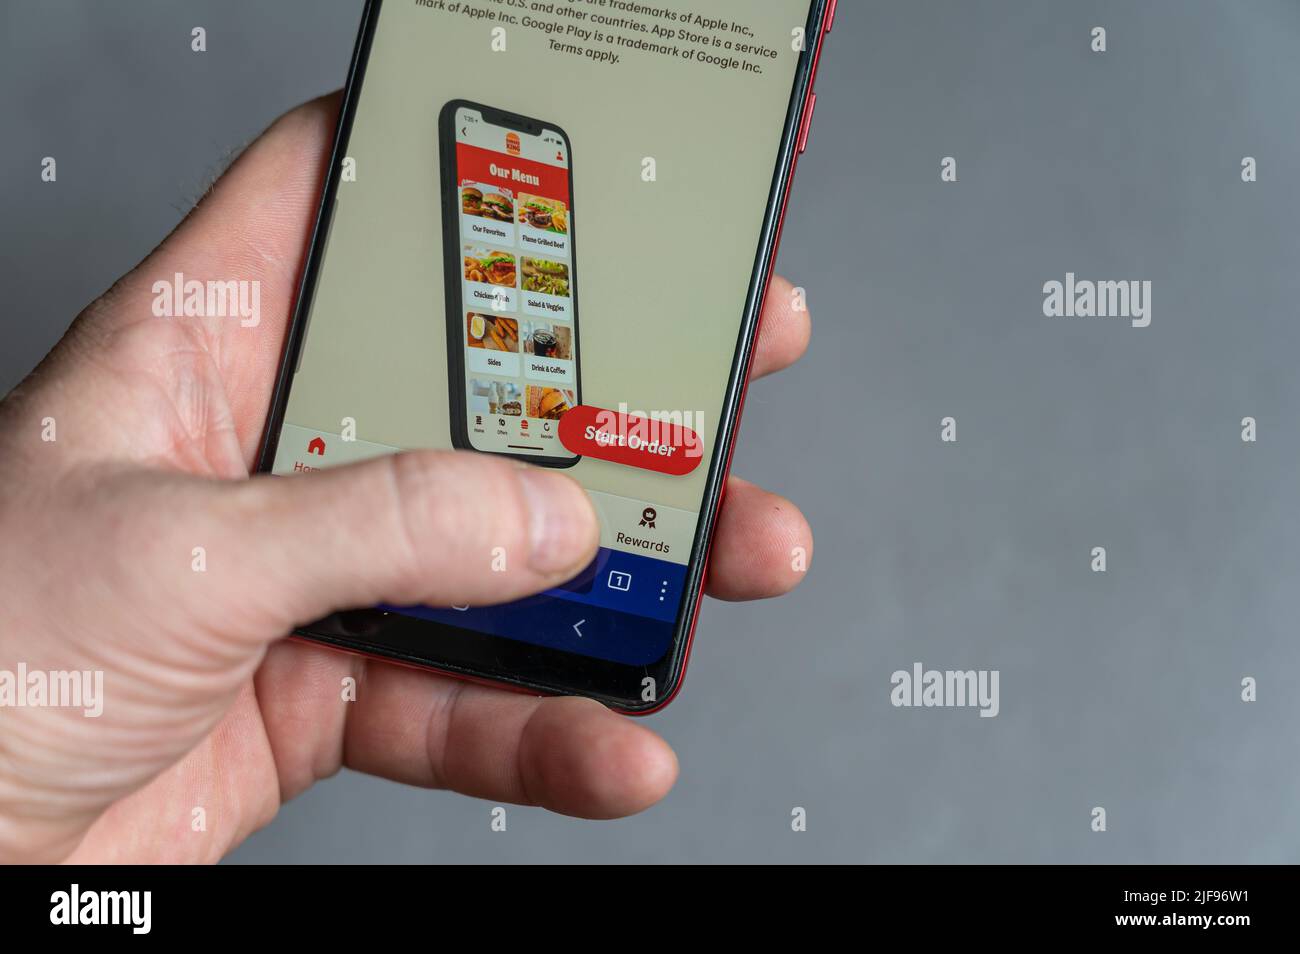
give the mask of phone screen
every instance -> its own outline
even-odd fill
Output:
[[[450,103],[442,109],[440,140],[445,163],[443,198],[447,273],[452,432],[455,447],[513,456],[547,465],[570,466],[579,458],[561,443],[558,424],[565,413],[580,403],[576,279],[570,145],[565,135],[553,126],[469,103]]]
[[[262,459],[262,469],[289,476],[407,449],[453,449],[518,458],[530,466],[561,467],[586,489],[602,522],[599,555],[577,580],[522,602],[474,607],[382,607],[305,628],[311,634],[451,669],[614,699],[631,709],[672,691],[701,583],[703,557],[775,230],[777,204],[788,168],[825,0],[716,0],[696,4],[578,0],[512,5],[493,0],[386,0],[371,4],[359,45],[330,183]],[[491,554],[482,554],[484,575],[493,573]]]

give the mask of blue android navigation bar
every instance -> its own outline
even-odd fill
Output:
[[[647,665],[660,659],[669,649],[687,571],[684,565],[601,547],[589,568],[564,585],[512,603],[483,607],[454,608],[414,607],[382,607],[412,617],[427,619],[470,630],[629,665]]]

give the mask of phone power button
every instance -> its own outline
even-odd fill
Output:
[[[804,116],[803,123],[799,138],[798,147],[799,154],[804,154],[808,143],[813,115],[817,98],[815,93],[810,93]]]

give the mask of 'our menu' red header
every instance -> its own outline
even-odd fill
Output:
[[[569,178],[567,169],[561,166],[554,166],[517,156],[512,156],[468,144],[457,143],[458,174],[461,182],[472,181],[509,188],[516,193],[522,192],[567,202],[569,194]]]

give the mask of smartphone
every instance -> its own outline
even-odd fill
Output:
[[[365,9],[345,92],[330,166],[264,435],[258,470],[308,481],[312,470],[421,447],[517,457],[526,466],[561,467],[586,490],[600,519],[600,546],[594,561],[572,581],[527,599],[495,606],[361,606],[299,628],[297,635],[338,648],[532,692],[586,695],[633,715],[661,709],[681,687],[702,596],[709,550],[734,445],[758,327],[795,164],[807,141],[817,63],[834,14],[834,0],[712,0],[696,4],[595,4],[563,0],[530,8],[484,0],[455,3],[370,0]],[[579,343],[577,233],[582,239],[582,337]]]
[[[440,110],[439,134],[448,342],[449,409],[452,447],[514,457],[543,466],[572,467],[581,459],[560,442],[558,424],[565,413],[581,403],[571,143],[559,125],[465,100],[451,100]]]

